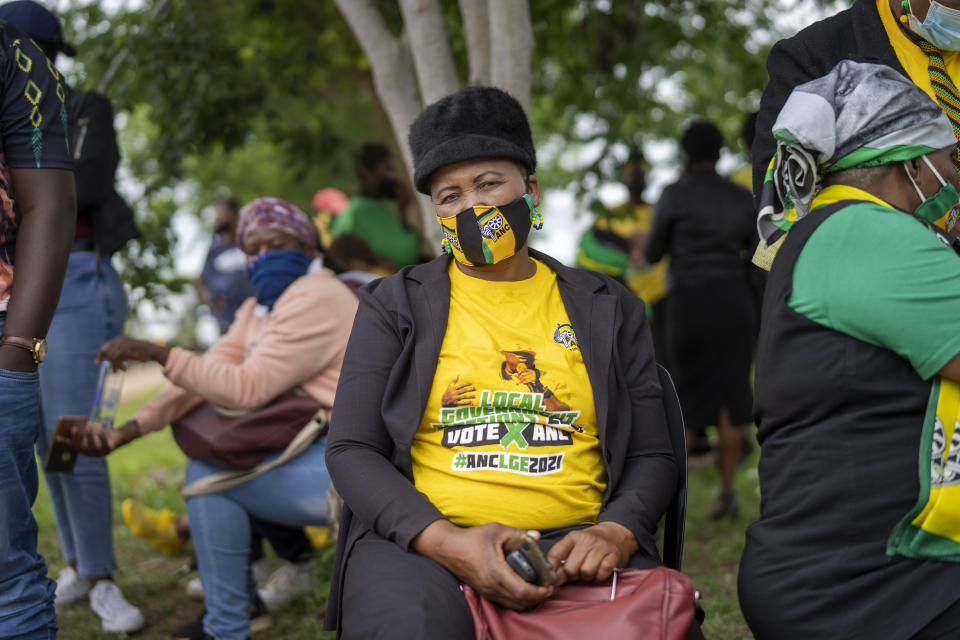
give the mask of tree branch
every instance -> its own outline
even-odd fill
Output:
[[[468,84],[476,86],[484,86],[491,84],[491,74],[490,67],[491,63],[490,22],[487,0],[459,0],[460,11],[465,31],[470,72]]]
[[[409,176],[413,177],[413,161],[407,140],[409,127],[420,112],[423,106],[418,95],[412,59],[406,43],[394,37],[383,21],[382,17],[371,0],[335,0],[337,6],[370,62],[374,88],[389,122],[396,142]],[[431,249],[439,245],[439,231],[435,222],[435,214],[431,201],[420,196],[421,230]]]
[[[493,85],[505,90],[518,100],[529,115],[531,98],[530,93],[531,61],[534,42],[528,0],[487,0],[490,20],[490,50],[497,53],[491,56],[491,77]]]
[[[96,89],[97,93],[104,94],[117,76],[121,67],[131,55],[133,48],[133,43],[128,43],[113,59],[108,69],[101,80]],[[170,0],[159,0],[149,17],[147,22],[148,26],[170,4]],[[135,39],[149,34],[149,27],[147,27],[137,32]]]
[[[400,0],[400,6],[409,40],[421,96],[425,105],[430,104],[457,90],[459,85],[450,50],[442,13],[437,0]]]

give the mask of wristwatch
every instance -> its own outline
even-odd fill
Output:
[[[5,345],[15,346],[29,351],[33,357],[35,364],[43,363],[47,353],[47,346],[45,338],[26,338],[15,336],[8,336],[4,335],[0,340],[0,346]]]

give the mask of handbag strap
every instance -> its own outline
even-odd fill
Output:
[[[221,492],[244,484],[291,460],[297,456],[313,443],[326,427],[328,422],[327,415],[325,409],[320,409],[307,425],[303,427],[294,439],[289,443],[280,456],[268,462],[263,462],[248,470],[227,470],[211,474],[199,479],[182,489],[181,494],[185,499],[191,497]]]

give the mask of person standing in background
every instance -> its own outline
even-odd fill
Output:
[[[628,191],[628,200],[599,216],[595,225],[582,236],[578,247],[577,266],[605,273],[618,278],[634,293],[646,302],[651,324],[656,360],[669,369],[666,357],[664,322],[667,295],[666,276],[669,260],[665,258],[655,264],[647,264],[643,259],[642,246],[652,223],[653,206],[644,199],[647,165],[641,150],[634,149],[620,169],[621,181]]]
[[[359,158],[359,176],[361,184],[361,194],[351,197],[346,208],[332,220],[330,228],[333,236],[355,235],[366,241],[375,253],[391,261],[396,268],[416,263],[419,255],[420,237],[410,224],[409,217],[415,206],[413,196],[405,184],[397,178],[392,155],[387,147],[378,143],[367,143],[362,146]]]
[[[774,161],[777,144],[774,136],[773,125],[792,90],[797,86],[825,75],[843,60],[881,64],[889,67],[910,80],[938,104],[951,121],[955,135],[960,139],[960,88],[960,0],[856,0],[850,7],[830,17],[810,25],[792,37],[778,42],[771,49],[766,62],[769,79],[761,100],[752,157],[754,195],[761,241],[753,261],[768,271],[785,236],[799,214],[792,206],[780,211],[760,208],[760,202],[773,199],[773,182],[767,174]],[[954,222],[946,216],[936,224],[950,231]],[[960,169],[960,154],[955,162]]]
[[[751,286],[749,258],[757,242],[751,193],[715,172],[723,144],[722,134],[713,123],[702,121],[688,127],[680,141],[687,160],[686,170],[677,182],[666,188],[655,208],[653,224],[644,247],[646,260],[655,264],[667,253],[672,257],[669,270],[670,304],[667,313],[667,347],[689,435],[715,423],[719,432],[717,462],[721,475],[721,493],[711,517],[735,516],[740,509],[733,489],[734,471],[742,455],[742,430],[752,422],[752,395],[750,387],[750,372],[755,336],[755,303]]]
[[[53,604],[55,583],[46,577],[47,566],[37,551],[37,524],[30,510],[39,490],[34,445],[42,429],[38,367],[47,354],[45,338],[60,293],[75,228],[76,194],[67,138],[64,100],[66,89],[59,74],[37,46],[23,32],[7,22],[0,22],[0,128],[3,132],[0,159],[0,363],[0,639],[49,640],[56,637],[56,618]]]
[[[236,311],[245,300],[255,294],[255,290],[246,273],[246,257],[242,250],[236,246],[236,233],[240,206],[234,198],[221,198],[216,202],[214,236],[209,249],[202,272],[195,282],[195,286],[203,303],[207,305],[218,322],[221,335],[226,333],[234,318]]]
[[[110,101],[98,93],[76,90],[66,98],[65,111],[51,115],[58,120],[64,117],[69,133],[69,149],[76,171],[77,224],[62,290],[47,336],[49,356],[39,371],[43,425],[36,446],[40,460],[45,459],[60,415],[87,415],[95,392],[98,370],[94,361],[100,345],[121,333],[129,311],[122,282],[110,262],[110,255],[139,234],[130,209],[114,189],[115,173],[120,159]],[[100,618],[105,631],[137,631],[146,623],[140,611],[127,602],[110,576],[117,567],[113,552],[111,491],[106,461],[80,455],[72,474],[45,473],[64,558],[68,565],[58,576],[56,592],[57,607],[87,601]],[[59,52],[74,56],[77,49],[63,40],[59,18],[34,1],[22,0],[0,5],[0,18],[28,33],[53,64]],[[38,58],[32,67],[49,66]],[[46,73],[57,73],[52,63]]]
[[[327,187],[316,192],[312,200],[313,220],[318,232],[320,245],[323,250],[329,248],[333,241],[333,236],[330,229],[334,218],[338,215],[347,207],[349,200],[345,193],[334,187]]]

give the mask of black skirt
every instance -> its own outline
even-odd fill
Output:
[[[755,340],[755,304],[752,290],[745,276],[711,280],[671,289],[667,311],[666,342],[669,362],[683,410],[686,427],[696,432],[716,423],[721,407],[727,407],[733,426],[752,423],[753,398],[749,378]]]

